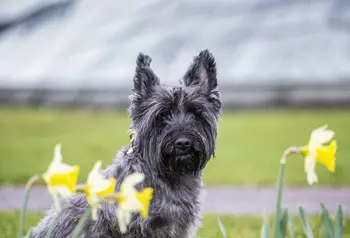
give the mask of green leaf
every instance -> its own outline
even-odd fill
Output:
[[[327,238],[334,238],[334,228],[332,222],[329,217],[329,214],[324,204],[322,202],[321,205],[321,212],[323,227]]]
[[[342,238],[343,234],[343,213],[341,204],[338,204],[336,214],[336,221],[335,234],[335,238]]]
[[[273,237],[278,238],[279,238],[281,233],[280,228],[281,207],[282,194],[283,190],[283,184],[285,168],[285,164],[283,163],[281,163],[278,177],[277,186],[277,196],[276,200],[275,219],[275,224],[274,228],[275,230],[274,232],[275,236]]]
[[[280,223],[280,237],[282,237],[282,238],[286,237],[286,235],[288,228],[288,209],[284,209],[284,210],[281,216]]]
[[[291,216],[289,216],[288,221],[289,230],[290,238],[295,238],[294,225],[293,217]]]
[[[260,237],[263,238],[270,238],[269,229],[269,223],[267,214],[265,212],[264,216],[264,220],[263,225],[261,230],[261,234]]]
[[[221,233],[224,238],[227,238],[227,233],[225,228],[222,222],[221,221],[221,220],[218,216],[217,220],[219,227]]]
[[[313,233],[311,228],[310,223],[307,217],[306,218],[305,212],[302,206],[299,206],[299,212],[302,224],[303,229],[305,234],[307,237],[308,238],[313,238]]]

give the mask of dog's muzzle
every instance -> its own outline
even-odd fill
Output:
[[[164,148],[167,148],[163,152],[163,157],[165,165],[172,171],[181,174],[189,174],[197,172],[201,170],[204,166],[206,162],[204,158],[203,153],[197,149],[194,142],[188,137],[184,136],[180,136],[172,141],[172,145],[170,147],[169,145]]]

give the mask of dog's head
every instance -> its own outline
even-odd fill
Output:
[[[141,53],[137,56],[136,71],[134,79],[134,91],[131,97],[130,113],[132,120],[132,127],[135,131],[134,148],[151,166],[156,166],[163,171],[174,172],[178,174],[186,174],[195,173],[202,170],[210,158],[214,155],[217,132],[217,121],[219,117],[221,108],[220,94],[218,88],[216,66],[215,59],[209,51],[205,50],[195,57],[192,63],[183,78],[181,86],[172,87],[160,84],[160,81],[153,71],[150,66],[151,61],[150,57]]]

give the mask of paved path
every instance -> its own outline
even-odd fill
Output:
[[[265,211],[270,214],[274,211],[275,195],[275,188],[258,188],[236,187],[208,187],[204,208],[205,213],[227,214],[236,215],[260,215]],[[305,209],[308,213],[318,213],[320,210],[319,206],[320,202],[324,202],[330,213],[334,214],[338,203],[343,204],[344,213],[350,216],[350,188],[313,188],[308,187],[306,188],[288,188],[284,190],[283,201],[284,207],[287,207],[292,213],[296,214],[298,205],[302,204]],[[13,209],[20,209],[23,197],[23,187],[0,187],[0,210]],[[46,191],[45,187],[35,187],[32,192],[28,206],[28,209],[34,211],[42,211],[49,208],[51,204],[51,199]]]

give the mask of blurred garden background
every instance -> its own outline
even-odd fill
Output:
[[[215,56],[218,68],[218,79],[223,102],[223,113],[220,121],[216,155],[208,164],[204,172],[204,181],[209,190],[208,210],[200,237],[215,237],[218,230],[215,216],[224,215],[223,222],[230,228],[229,237],[247,237],[260,231],[261,212],[272,205],[262,203],[275,200],[274,193],[263,190],[275,187],[280,157],[285,148],[294,145],[306,145],[312,130],[325,124],[335,131],[339,147],[335,173],[330,173],[321,166],[316,167],[320,182],[308,190],[302,157],[296,157],[288,162],[285,182],[288,187],[302,189],[285,191],[290,206],[307,201],[312,212],[324,198],[329,206],[345,201],[344,210],[350,215],[350,113],[350,2],[345,0],[204,0],[178,1],[152,0],[119,2],[110,0],[100,2],[91,0],[2,0],[0,11],[0,182],[0,237],[14,237],[18,214],[16,202],[20,204],[22,187],[31,175],[45,171],[52,158],[54,145],[61,142],[64,162],[81,165],[81,182],[85,179],[96,160],[102,160],[105,166],[110,164],[116,152],[129,142],[128,128],[130,124],[127,111],[128,96],[131,92],[136,57],[139,52],[147,53],[153,58],[152,65],[162,83],[176,85],[196,54],[207,47]],[[33,208],[28,225],[34,225],[42,215],[43,210]],[[40,194],[29,203],[45,203],[45,194]],[[215,210],[225,199],[229,213]],[[241,189],[249,189],[250,196],[239,199]],[[347,234],[350,238],[350,227],[345,225]],[[320,229],[315,219],[313,229]],[[263,202],[252,203],[260,197]],[[244,205],[252,210],[244,212]],[[232,194],[228,198],[219,194]]]

